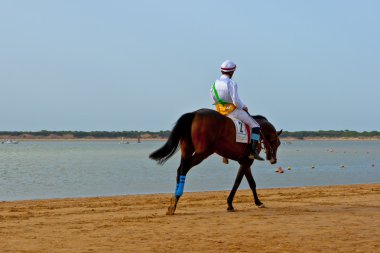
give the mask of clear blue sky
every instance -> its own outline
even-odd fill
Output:
[[[219,74],[220,64],[227,59],[234,60],[238,66],[234,79],[238,82],[240,96],[252,113],[265,115],[278,129],[282,128],[289,131],[308,130],[349,130],[363,131],[380,130],[380,1],[359,0],[279,1],[129,1],[60,0],[52,1],[2,0],[0,7],[0,130],[104,130],[108,131],[131,130],[169,130],[181,114],[205,107],[212,108],[209,92],[210,87]]]

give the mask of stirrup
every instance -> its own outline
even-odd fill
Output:
[[[256,153],[251,152],[248,157],[249,159],[256,160],[264,161],[265,160]]]

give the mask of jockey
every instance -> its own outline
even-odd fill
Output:
[[[260,126],[251,116],[248,112],[248,108],[240,99],[238,95],[238,87],[236,82],[231,79],[236,69],[236,64],[229,60],[227,60],[222,63],[221,67],[221,71],[222,75],[219,79],[217,79],[211,88],[210,93],[215,105],[216,105],[216,110],[221,114],[230,116],[239,120],[249,125],[252,130],[251,141],[251,152],[249,156],[250,159],[265,160],[260,157],[257,151],[259,143],[260,133]]]

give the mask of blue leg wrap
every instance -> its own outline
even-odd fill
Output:
[[[184,187],[185,181],[186,176],[180,176],[179,181],[179,182],[176,187],[175,196],[177,197],[181,197],[183,194]]]
[[[252,132],[251,139],[254,140],[259,141],[260,139],[260,128],[258,127],[254,127],[253,129],[252,127]]]
[[[260,135],[252,133],[251,138],[251,140],[254,140],[259,141],[260,137]]]

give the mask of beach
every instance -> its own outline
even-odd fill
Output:
[[[160,194],[81,198],[53,199],[4,202],[0,202],[0,252],[379,252],[380,244],[380,184],[354,185],[258,189],[258,195],[267,208],[258,208],[253,205],[252,193],[248,190],[238,191],[234,201],[236,212],[227,212],[226,198],[229,192],[225,191],[184,193],[174,216],[166,216],[166,212],[171,194]]]

